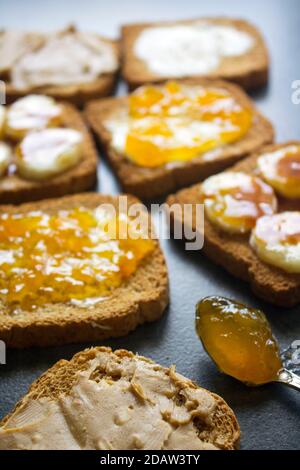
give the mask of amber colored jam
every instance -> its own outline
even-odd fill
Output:
[[[95,211],[80,207],[67,211],[59,211],[54,214],[39,211],[25,214],[5,213],[0,216],[0,298],[6,310],[11,314],[27,310],[34,310],[43,304],[76,302],[87,299],[96,300],[107,296],[136,270],[140,261],[153,251],[154,243],[150,238],[134,235],[131,226],[132,222],[124,215],[108,219],[99,206]],[[122,236],[120,237],[120,225],[122,229]],[[123,223],[118,225],[121,217]],[[129,233],[126,239],[124,233]]]
[[[238,102],[235,97],[225,90],[212,87],[190,87],[181,85],[176,82],[169,82],[164,86],[160,87],[148,86],[142,87],[132,94],[129,99],[129,109],[130,125],[126,140],[125,154],[138,165],[149,167],[157,167],[175,161],[187,161],[215,148],[235,141],[241,138],[246,134],[252,123],[252,111]]]
[[[271,331],[270,326],[264,314],[259,310],[247,307],[242,304],[223,297],[211,296],[204,299],[197,304],[196,311],[196,330],[207,352],[221,371],[249,385],[259,385],[275,380],[282,365],[278,345]]]

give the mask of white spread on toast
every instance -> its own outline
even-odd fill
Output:
[[[59,86],[63,86],[88,83],[95,81],[100,76],[105,73],[110,73],[116,71],[118,67],[118,61],[112,45],[93,33],[81,32],[71,29],[54,34],[49,35],[43,47],[29,54],[24,55],[17,63],[13,65],[11,72],[11,80],[13,85],[18,89],[23,89],[50,85]]]
[[[207,21],[201,21],[190,24],[172,25],[152,27],[145,28],[139,35],[134,44],[134,53],[136,57],[144,62],[150,71],[159,76],[172,77],[192,76],[206,74],[213,71],[218,68],[222,59],[226,57],[233,57],[240,56],[248,52],[254,46],[254,37],[236,27],[211,23]]]
[[[71,389],[67,394],[58,394],[56,398],[41,398],[33,399],[29,394],[23,403],[0,430],[0,449],[95,449],[99,450],[152,449],[170,449],[193,450],[218,449],[218,436],[215,437],[215,445],[201,440],[193,421],[198,418],[209,429],[213,428],[212,418],[218,401],[208,392],[195,386],[188,380],[175,372],[174,368],[165,369],[144,358],[124,352],[122,358],[110,352],[101,351],[90,361],[86,370],[78,373]]]
[[[82,157],[82,134],[76,130],[64,128],[51,128],[29,133],[21,142],[18,148],[16,162],[18,173],[25,178],[35,180],[43,180],[56,175],[73,167],[78,164]]]
[[[44,35],[37,33],[32,33],[10,30],[0,31],[0,73],[8,72],[15,63],[18,60],[27,53],[31,52],[42,45],[44,41]]]

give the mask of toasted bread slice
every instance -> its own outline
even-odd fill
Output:
[[[300,302],[300,274],[291,274],[261,261],[249,245],[249,235],[243,235],[231,234],[218,230],[205,216],[204,233],[204,243],[203,250],[205,254],[217,264],[224,268],[233,275],[250,283],[252,289],[257,295],[270,303],[284,307],[290,307]],[[232,171],[239,171],[251,174],[257,174],[256,163],[258,157],[263,153],[275,150],[296,142],[287,142],[289,143],[271,145],[264,148],[259,152],[238,163],[229,170]],[[199,184],[183,190],[168,198],[167,203],[170,206],[175,203],[182,205],[187,203],[194,204],[199,203]],[[294,200],[290,201],[277,196],[278,202],[278,212],[289,210],[300,210],[300,200]],[[171,210],[171,215],[174,219],[174,214]],[[177,211],[175,217],[178,219]]]
[[[7,103],[10,103],[21,97],[32,93],[37,94],[39,93],[50,96],[56,99],[65,100],[77,106],[81,107],[89,100],[104,97],[112,94],[117,80],[118,70],[112,72],[106,72],[99,75],[97,79],[91,82],[66,85],[46,85],[20,89],[13,84],[10,78],[11,70],[5,70],[2,75],[0,70],[0,77],[4,80],[6,87],[6,97]],[[120,58],[120,49],[118,41],[109,39],[98,35],[101,40],[111,46],[115,59],[119,64]],[[76,26],[70,25],[61,32],[76,32]],[[32,36],[37,35],[38,37],[39,33],[32,33]],[[36,47],[32,49],[40,49]]]
[[[265,85],[268,80],[268,75],[269,63],[268,52],[263,38],[257,28],[246,21],[239,19],[234,19],[222,17],[212,17],[210,18],[202,18],[184,21],[132,24],[123,26],[121,44],[123,56],[122,75],[125,80],[131,89],[146,83],[160,82],[168,79],[179,78],[172,76],[160,76],[150,70],[146,63],[135,55],[134,48],[136,40],[145,29],[150,28],[163,26],[192,25],[200,21],[215,25],[228,26],[249,34],[254,42],[253,47],[241,55],[233,56],[224,56],[220,61],[219,65],[212,71],[206,74],[199,76],[193,76],[195,80],[202,77],[213,78],[222,78],[237,83],[245,89],[256,88]],[[181,78],[190,78],[186,75]]]
[[[93,187],[97,180],[97,163],[98,159],[96,150],[91,136],[86,127],[80,114],[75,107],[67,103],[62,103],[63,111],[63,126],[80,131],[84,135],[83,154],[83,158],[77,165],[70,169],[46,180],[42,181],[38,181],[28,180],[20,177],[17,173],[8,175],[0,178],[0,204],[15,204],[47,198],[56,197],[84,191]]]
[[[98,347],[78,352],[70,361],[62,360],[58,362],[33,383],[24,398],[20,400],[13,411],[0,422],[0,449],[63,450],[87,449],[102,450],[136,450],[140,449],[163,450],[232,450],[237,447],[240,435],[239,425],[233,412],[221,397],[202,388],[175,372],[175,367],[165,368],[142,356],[135,355],[125,350],[117,350],[113,353],[110,348]]]
[[[8,347],[22,348],[32,346],[42,346],[89,341],[101,340],[107,338],[125,335],[141,323],[158,319],[162,314],[168,302],[168,281],[167,270],[164,258],[157,241],[154,240],[154,251],[142,261],[135,273],[133,274],[117,288],[113,290],[110,296],[90,307],[86,307],[60,303],[50,303],[39,307],[32,311],[27,311],[14,315],[10,315],[4,305],[0,306],[0,339],[4,341]],[[17,206],[0,206],[0,213],[20,213],[25,214],[34,210],[43,210],[50,214],[55,213],[59,210],[67,210],[78,207],[95,208],[101,204],[112,203],[118,211],[119,198],[92,193],[87,193]],[[128,196],[128,205],[138,202],[135,198]]]
[[[238,86],[222,81],[213,81],[201,78],[196,85],[193,80],[183,82],[191,86],[206,85],[214,86],[230,91],[242,105],[251,108],[254,116],[252,126],[243,138],[231,144],[225,145],[186,162],[175,162],[171,165],[163,165],[159,167],[151,168],[136,165],[123,154],[118,153],[112,146],[112,135],[104,124],[111,116],[126,111],[128,107],[128,97],[109,98],[102,100],[90,102],[85,109],[85,116],[102,145],[124,190],[141,198],[146,199],[168,194],[178,188],[186,186],[202,180],[211,175],[224,169],[250,153],[259,149],[262,145],[272,142],[274,134],[272,125],[254,106],[252,102]]]

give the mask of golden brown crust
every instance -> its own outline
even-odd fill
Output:
[[[37,182],[25,179],[20,177],[16,174],[0,178],[0,204],[17,204],[29,201],[35,201],[41,199],[61,196],[81,192],[89,189],[94,186],[97,180],[97,167],[98,159],[93,140],[85,125],[79,112],[71,105],[67,103],[63,103],[63,122],[64,126],[75,129],[83,133],[84,137],[83,157],[81,162],[74,167],[58,175],[41,182]]]
[[[207,75],[206,78],[222,78],[236,83],[246,89],[255,88],[265,85],[268,80],[269,61],[268,52],[263,38],[258,29],[246,21],[238,19],[232,19],[224,17],[219,17],[215,18],[202,18],[184,21],[134,24],[123,26],[121,44],[123,57],[122,70],[122,75],[131,89],[146,83],[160,82],[174,77],[164,77],[158,76],[147,68],[146,64],[134,55],[133,47],[136,40],[140,33],[147,27],[181,24],[191,24],[200,20],[207,20],[216,24],[233,26],[248,33],[255,38],[256,44],[250,51],[242,55],[243,56],[223,58],[218,68],[213,72]],[[203,78],[203,77],[195,77],[195,80]]]
[[[49,369],[36,380],[30,387],[27,393],[15,406],[12,412],[3,419],[0,423],[1,428],[17,410],[21,408],[30,395],[30,399],[34,399],[45,398],[54,399],[61,395],[68,395],[76,379],[78,372],[83,371],[88,367],[89,363],[100,353],[112,353],[111,348],[101,346],[84,350],[74,355],[69,361],[65,360],[61,360]],[[232,450],[238,447],[240,438],[240,428],[234,412],[222,398],[216,394],[209,392],[217,402],[216,409],[212,418],[212,424],[210,428],[204,427],[202,422],[199,428],[199,436],[202,440],[216,445],[220,448],[226,450]],[[113,352],[121,359],[125,357],[133,358],[134,354],[126,350],[117,350]],[[186,382],[191,389],[202,388],[187,379]],[[142,360],[153,363],[152,361],[142,356],[137,356]]]
[[[205,254],[217,264],[221,266],[235,276],[249,282],[255,294],[273,304],[285,307],[290,307],[300,302],[300,274],[290,274],[278,268],[268,265],[260,260],[251,248],[249,244],[249,236],[229,234],[219,230],[205,217],[204,238],[204,245],[203,250]],[[286,142],[288,143],[271,145],[264,148],[259,152],[238,163],[233,167],[228,170],[232,171],[241,171],[251,174],[257,174],[256,163],[258,157],[263,153],[277,149],[296,142]],[[175,203],[183,204],[190,203],[192,204],[199,203],[199,185],[195,185],[170,196],[166,201],[169,206]],[[290,210],[300,210],[300,200],[289,201],[278,197],[279,211]]]
[[[125,191],[133,194],[143,199],[151,198],[170,193],[178,188],[186,186],[202,180],[214,173],[221,171],[252,152],[256,151],[263,145],[273,141],[274,133],[271,123],[259,113],[252,102],[238,86],[219,80],[200,79],[196,84],[203,85],[213,85],[221,87],[229,91],[237,98],[240,103],[253,109],[254,117],[253,125],[248,132],[241,140],[220,149],[219,153],[210,159],[202,155],[188,162],[179,163],[170,167],[163,166],[155,168],[149,168],[138,166],[112,148],[111,143],[111,135],[104,125],[105,121],[115,113],[127,107],[127,97],[111,98],[90,102],[85,109],[85,115],[92,129],[102,144],[112,166]],[[195,86],[194,78],[183,82]]]
[[[48,86],[29,88],[25,90],[20,90],[16,88],[8,81],[4,79],[6,86],[6,98],[8,104],[23,96],[33,93],[47,95],[59,100],[65,100],[78,107],[81,107],[90,100],[105,97],[111,95],[113,92],[117,81],[118,71],[114,73],[105,73],[99,77],[96,81],[89,83],[85,83],[78,85],[52,86]],[[101,37],[102,40],[112,45],[115,54],[119,61],[120,59],[120,49],[119,42]]]
[[[168,275],[163,253],[155,240],[155,248],[153,253],[143,261],[136,272],[125,282],[120,287],[115,289],[109,298],[89,308],[85,308],[64,304],[48,304],[32,312],[26,312],[14,316],[10,316],[0,308],[0,339],[4,341],[8,347],[21,348],[32,346],[44,346],[78,342],[103,340],[110,337],[123,336],[144,322],[153,321],[160,317],[168,303]],[[38,203],[30,203],[19,206],[0,206],[0,212],[17,212],[25,213],[32,210],[45,210],[49,213],[62,209],[69,209],[80,206],[94,208],[100,204],[109,202],[117,206],[119,197],[108,196],[92,193],[87,193],[55,199],[45,200]],[[135,198],[128,196],[128,203],[138,202]]]

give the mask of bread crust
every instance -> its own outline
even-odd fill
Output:
[[[135,195],[140,198],[147,199],[170,193],[178,188],[188,186],[224,169],[252,152],[257,151],[262,145],[273,142],[274,131],[271,123],[257,110],[252,102],[238,86],[219,80],[202,79],[197,80],[191,79],[180,82],[190,85],[208,85],[220,87],[232,93],[242,105],[250,107],[254,114],[253,125],[245,136],[238,141],[211,152],[195,158],[187,162],[177,162],[170,166],[165,165],[155,168],[149,168],[136,165],[125,156],[113,149],[111,144],[112,136],[105,126],[105,121],[115,113],[127,109],[128,97],[109,98],[91,102],[86,106],[84,114],[92,129],[102,145],[115,172],[124,190]]]
[[[93,360],[98,353],[111,353],[116,355],[121,360],[125,357],[131,358],[135,356],[132,352],[125,350],[119,350],[113,351],[108,347],[99,346],[92,348],[86,349],[74,355],[69,361],[65,360],[60,360],[32,383],[27,393],[15,406],[11,413],[0,421],[0,427],[4,426],[5,424],[16,411],[23,406],[28,399],[49,398],[54,399],[60,395],[67,395],[71,389],[76,379],[76,374],[87,369],[89,362]],[[212,443],[217,442],[221,450],[233,450],[239,447],[240,433],[240,428],[235,414],[225,401],[217,394],[208,391],[217,402],[216,410],[212,418],[211,432],[202,429],[201,431],[206,434],[206,441]],[[194,389],[203,388],[186,378],[186,383],[189,388]],[[138,356],[141,360],[153,363],[153,361],[142,356]],[[166,371],[171,370],[158,365],[156,366]]]
[[[90,83],[75,84],[60,86],[51,86],[33,87],[21,90],[14,87],[8,80],[4,78],[6,89],[6,98],[8,104],[13,102],[17,99],[32,93],[47,95],[59,100],[65,100],[78,107],[83,107],[86,102],[93,99],[109,96],[112,95],[116,85],[118,75],[118,71],[111,73],[105,73],[98,77],[98,79]],[[119,62],[120,60],[120,49],[119,42],[117,41],[107,39],[100,36],[101,39],[112,45],[114,53]]]
[[[29,201],[35,201],[40,199],[56,197],[81,192],[89,189],[94,186],[97,180],[97,167],[98,159],[97,154],[93,140],[79,112],[70,103],[62,103],[63,111],[63,122],[64,126],[80,131],[84,135],[83,152],[83,158],[77,165],[70,169],[46,180],[40,181],[33,181],[22,178],[16,174],[5,176],[0,178],[0,204],[17,204]]]
[[[148,27],[188,24],[192,24],[200,20],[208,21],[214,24],[229,26],[233,26],[240,30],[248,33],[255,38],[256,44],[251,50],[240,56],[223,58],[218,68],[210,73],[202,76],[194,77],[195,80],[203,78],[218,78],[225,79],[238,84],[246,89],[252,89],[260,87],[266,84],[268,80],[269,68],[269,55],[263,37],[257,28],[245,20],[239,19],[233,19],[225,17],[207,17],[190,20],[169,22],[146,23],[123,25],[121,32],[121,45],[123,58],[122,65],[122,75],[131,90],[145,83],[159,82],[175,77],[169,76],[163,77],[157,75],[149,70],[146,63],[136,57],[134,53],[134,43],[142,31]]]
[[[0,307],[0,339],[6,343],[7,347],[22,348],[33,346],[45,346],[81,342],[96,341],[125,335],[142,323],[156,320],[161,316],[169,301],[167,268],[163,254],[157,241],[154,241],[155,245],[154,252],[148,257],[143,260],[135,273],[119,287],[115,289],[109,298],[89,308],[84,308],[62,303],[44,305],[33,312],[25,312],[14,316],[8,315],[4,307]],[[92,209],[103,203],[111,203],[118,207],[118,196],[107,196],[95,193],[87,193],[55,199],[44,200],[38,203],[30,203],[19,206],[0,206],[0,213],[24,213],[34,210],[44,210],[51,214],[61,209],[70,209],[80,206]],[[128,196],[128,205],[138,202],[133,196]]]
[[[215,263],[224,268],[231,274],[249,283],[254,293],[263,299],[273,304],[284,307],[291,307],[300,302],[300,274],[291,274],[261,261],[249,245],[249,235],[229,234],[216,228],[205,216],[204,235],[204,241],[203,252]],[[291,144],[298,144],[300,143],[291,141],[283,144],[277,144],[266,146],[257,153],[252,155],[229,169],[229,171],[240,171],[249,174],[257,175],[256,162],[260,155],[266,152],[273,151]],[[194,204],[199,203],[199,185],[196,185],[180,191],[167,199],[167,204],[170,206],[175,203],[182,205],[188,203]],[[290,201],[277,195],[278,203],[278,212],[289,210],[300,210],[300,200],[296,200]],[[171,212],[171,216],[174,221],[174,213]],[[177,214],[175,218],[180,221]]]

